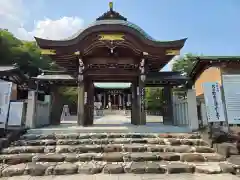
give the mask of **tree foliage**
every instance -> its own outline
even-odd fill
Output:
[[[182,56],[176,61],[175,62],[173,65],[173,66],[172,70],[175,71],[181,72],[184,75],[188,76],[191,72],[195,63],[196,63],[196,58],[193,58],[197,56],[190,53],[189,53]],[[173,93],[179,97],[185,97],[186,95],[186,93],[184,89],[180,88],[174,88]]]
[[[185,55],[180,57],[178,60],[177,59],[173,65],[173,66],[172,70],[174,71],[178,71],[185,75],[189,75],[189,74],[191,71],[193,67],[195,62],[194,55],[190,53],[189,53]]]
[[[32,76],[37,76],[39,72],[35,70],[41,69],[50,70],[57,70],[58,66],[54,63],[53,62],[50,57],[41,55],[41,51],[39,47],[37,45],[35,41],[22,41],[18,39],[11,33],[8,30],[4,29],[0,29],[0,66],[3,65],[10,65],[17,64],[24,73],[29,75]],[[76,88],[66,87],[62,88],[57,89],[61,95],[61,99],[62,98],[70,104],[72,104],[76,103],[77,99],[77,93]]]
[[[50,58],[48,57],[42,57],[41,54],[40,50],[34,41],[28,42],[30,41],[22,41],[16,38],[12,33],[8,32],[8,30],[4,29],[0,29],[0,56],[1,62],[0,60],[0,65],[10,65],[17,64],[20,68],[24,69],[24,67],[34,67],[44,69],[51,69],[52,67],[51,62],[52,62]]]
[[[77,87],[61,87],[60,90],[61,93],[62,91],[62,95],[68,99],[70,103],[71,102],[77,104],[78,95],[77,91]]]
[[[148,87],[150,88],[146,88],[146,97],[145,95],[146,101],[146,108],[149,110],[156,111],[160,111],[163,101],[161,100],[163,99],[162,96],[162,88],[156,87],[158,88],[152,87]]]

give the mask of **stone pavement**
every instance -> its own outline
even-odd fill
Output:
[[[161,174],[141,175],[134,175],[130,174],[118,175],[108,175],[102,174],[92,175],[88,175],[76,174],[78,175],[74,175],[50,176],[38,177],[24,176],[6,177],[0,178],[0,180],[65,180],[69,179],[74,180],[128,180],[178,180],[211,180],[215,179],[222,180],[239,180],[240,178],[237,177],[230,174]]]
[[[39,134],[40,133],[44,134],[55,133],[67,133],[71,132],[84,133],[101,133],[105,132],[112,133],[112,132],[119,133],[146,133],[144,132],[153,133],[164,133],[168,132],[175,133],[183,133],[191,132],[191,129],[187,127],[181,127],[170,125],[163,125],[162,122],[162,117],[160,116],[147,116],[147,124],[143,126],[136,126],[131,124],[131,121],[129,116],[125,116],[124,114],[116,114],[114,115],[108,115],[99,117],[95,117],[94,121],[94,125],[90,127],[86,127],[78,126],[76,122],[77,121],[67,121],[59,125],[55,126],[51,126],[40,128],[35,129],[31,129],[30,128],[29,133]]]
[[[131,124],[131,116],[126,115],[123,113],[117,113],[116,111],[116,114],[110,114],[102,116],[94,116],[94,124],[96,125],[100,124],[111,125],[118,125]],[[148,115],[146,117],[146,122],[149,123],[161,123],[163,122],[163,118],[162,116]],[[61,121],[64,123],[77,123],[76,118],[77,120],[77,116],[71,116],[73,117],[69,119],[71,120]]]

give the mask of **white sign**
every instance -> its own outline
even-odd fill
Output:
[[[221,90],[219,84],[216,82],[205,82],[207,83],[203,83],[204,96],[206,107],[207,116],[208,122],[224,122],[225,120],[224,108],[222,98]]]
[[[85,92],[84,95],[84,104],[87,104],[87,92]]]
[[[7,120],[8,113],[10,101],[10,98],[12,90],[12,83],[10,82],[1,81],[0,84],[0,128],[5,128]]]
[[[222,79],[223,83],[224,93],[226,108],[228,120],[228,124],[240,124],[240,75],[234,74],[236,75],[223,75]]]
[[[23,114],[24,102],[11,102],[10,105],[9,114],[8,121],[8,125],[11,126],[21,126],[22,124]]]

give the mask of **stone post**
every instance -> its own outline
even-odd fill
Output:
[[[47,103],[48,107],[46,114],[46,124],[44,125],[50,125],[50,119],[51,105],[51,95],[45,95],[44,99],[46,100],[43,102]]]
[[[201,102],[200,101],[201,111],[201,116],[202,118],[203,126],[207,126],[208,124],[207,116],[206,107],[205,103]]]
[[[37,95],[36,91],[28,91],[28,99],[26,118],[26,124],[25,122],[26,127],[31,128],[35,128],[36,120],[36,107],[37,99]]]
[[[188,110],[189,126],[191,129],[192,130],[194,131],[199,129],[198,119],[197,110],[197,106],[196,93],[194,89],[188,89],[187,94],[187,100]]]

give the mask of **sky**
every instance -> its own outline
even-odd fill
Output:
[[[146,32],[155,39],[164,41],[171,40],[175,40],[183,38],[188,38],[184,47],[181,52],[182,55],[186,53],[192,53],[198,55],[224,55],[229,56],[240,55],[240,1],[238,0],[113,0],[113,6],[114,10],[127,17],[129,21],[138,25]],[[17,37],[24,40],[33,40],[34,36],[51,39],[60,39],[68,37],[85,27],[109,9],[109,0],[0,0],[0,28],[6,28]],[[176,58],[163,69],[167,71],[171,69],[172,63],[178,58]]]

